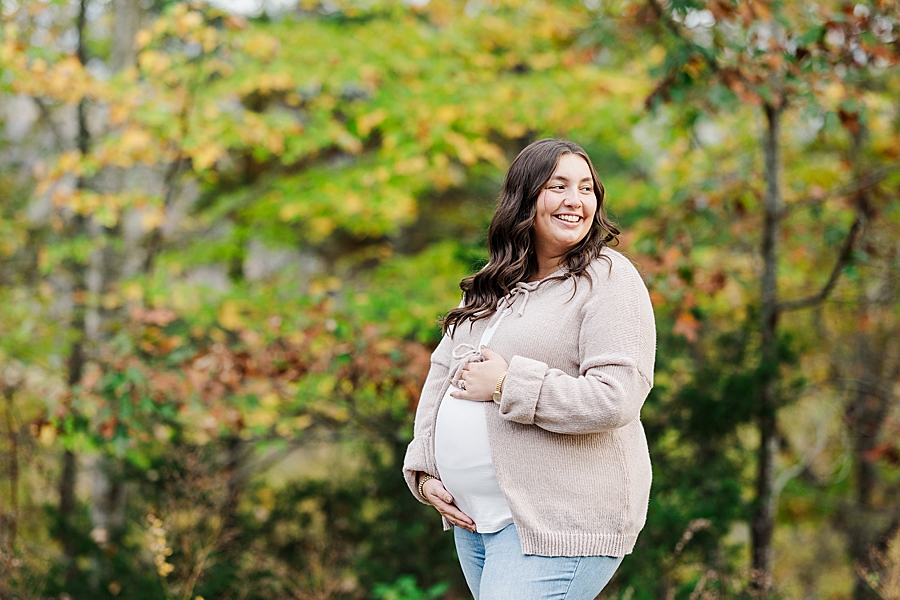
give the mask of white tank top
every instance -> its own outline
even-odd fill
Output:
[[[451,385],[441,402],[437,418],[435,433],[435,456],[443,485],[453,496],[457,507],[474,520],[478,533],[495,533],[513,522],[511,511],[499,484],[491,459],[484,403],[455,398],[449,395],[458,388]],[[512,310],[507,308],[500,316],[483,334],[480,345],[486,345],[502,320]]]

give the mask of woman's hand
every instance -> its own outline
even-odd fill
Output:
[[[460,375],[460,389],[451,392],[451,396],[462,399],[484,402],[492,401],[492,396],[501,375],[508,370],[508,365],[501,355],[487,348],[482,348],[482,355],[485,359],[480,362],[469,362]]]
[[[468,530],[472,532],[476,532],[476,527],[473,520],[453,505],[453,498],[449,492],[445,489],[441,481],[435,478],[427,480],[422,488],[424,494],[424,498],[436,508],[440,514],[446,518],[453,525]]]

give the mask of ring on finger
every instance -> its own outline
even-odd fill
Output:
[[[460,379],[458,387],[462,390],[466,390],[466,384],[465,380]]]

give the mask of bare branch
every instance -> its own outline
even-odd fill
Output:
[[[816,434],[816,440],[812,447],[808,449],[796,463],[783,469],[776,478],[773,487],[773,494],[776,502],[781,493],[788,482],[810,466],[813,462],[822,452],[825,448],[828,439],[827,430],[827,421],[823,420],[818,423]]]
[[[36,97],[32,97],[32,99],[36,104],[43,119],[51,133],[58,148],[62,149],[66,147],[64,138],[52,117],[50,110],[46,103],[40,98]]]
[[[866,223],[867,218],[862,209],[858,209],[856,217],[845,238],[833,268],[824,286],[816,293],[801,299],[778,303],[777,312],[784,312],[811,307],[819,304],[827,298],[835,286],[844,268],[850,261],[855,244]]]
[[[836,189],[821,197],[809,197],[793,202],[782,210],[784,217],[799,210],[819,205],[830,199],[835,199],[855,195],[869,190],[889,177],[900,172],[900,164],[892,164],[872,171],[842,187]]]
[[[892,390],[891,384],[887,383],[881,385],[877,382],[866,381],[856,378],[839,378],[831,380],[836,384],[842,384],[844,389],[853,392],[861,392],[869,396],[873,396],[885,403],[893,403],[900,399]],[[880,378],[884,381],[890,382],[890,378]],[[898,371],[898,369],[894,369],[892,372]]]

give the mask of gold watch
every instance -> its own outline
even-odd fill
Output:
[[[499,378],[496,386],[494,391],[492,395],[493,402],[500,404],[501,400],[502,391],[502,387],[507,374],[505,371]]]

